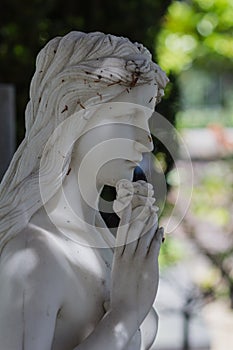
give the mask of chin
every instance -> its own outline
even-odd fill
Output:
[[[120,175],[122,176],[118,176],[114,178],[113,178],[106,183],[106,185],[114,187],[116,187],[117,182],[123,179],[125,179],[131,181],[133,180],[133,177],[134,169],[132,169],[131,172],[126,172],[122,174]]]
[[[108,168],[107,170],[99,172],[98,176],[98,180],[97,180],[101,186],[107,185],[108,186],[115,187],[118,181],[124,179],[131,181],[133,180],[134,171],[137,165],[136,163],[130,162],[127,161],[127,163],[123,162],[125,163],[112,164],[111,168]]]
[[[118,176],[109,178],[107,179],[100,179],[102,180],[100,186],[102,187],[106,185],[108,186],[115,187],[116,187],[117,182],[123,179],[125,179],[131,181],[133,180],[134,169],[130,170],[132,171],[125,172],[121,174],[118,174]]]

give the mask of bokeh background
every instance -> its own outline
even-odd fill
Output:
[[[29,85],[35,66],[36,55],[49,39],[65,34],[72,30],[89,31],[99,31],[127,37],[133,41],[141,42],[150,49],[155,61],[166,71],[170,80],[163,101],[157,106],[157,111],[167,119],[174,127],[186,146],[191,159],[193,178],[188,165],[187,153],[174,132],[163,130],[163,142],[156,137],[156,129],[153,133],[155,148],[154,155],[150,161],[150,179],[158,187],[158,177],[164,177],[167,187],[166,203],[160,218],[162,224],[166,226],[168,221],[173,223],[174,229],[167,236],[160,255],[161,271],[161,279],[158,296],[155,305],[160,316],[159,334],[153,348],[159,350],[192,350],[196,349],[225,350],[233,347],[233,150],[233,0],[185,0],[181,1],[139,0],[120,0],[111,2],[107,0],[29,0],[0,0],[0,133],[0,160],[2,175],[15,148],[21,141],[24,135],[24,112],[28,99]],[[169,141],[177,151],[175,159],[166,146]],[[5,87],[10,91],[10,97],[5,95]],[[12,119],[9,123],[9,114],[16,116]],[[6,100],[11,106],[5,107]]]

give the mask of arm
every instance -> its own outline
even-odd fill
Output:
[[[85,341],[73,350],[90,350],[94,348],[96,350],[121,350],[132,349],[132,343],[137,337],[139,328],[142,324],[142,328],[146,326],[146,317],[150,313],[153,304],[157,291],[159,275],[158,270],[158,257],[163,235],[163,229],[158,229],[157,210],[153,205],[154,201],[153,194],[150,187],[145,183],[136,184],[131,197],[128,192],[124,187],[123,194],[119,201],[117,206],[119,215],[121,219],[117,234],[112,270],[112,279],[110,307],[108,311],[90,336],[84,340]],[[142,348],[147,349],[150,347],[156,334],[150,338],[143,339]],[[120,203],[124,196],[131,201],[125,206],[125,200]],[[119,210],[120,205],[123,204],[123,210]]]
[[[135,216],[135,211],[129,206],[124,212],[121,220],[122,228],[118,229],[117,242],[124,237],[125,243],[115,248],[112,276],[111,301],[109,310],[100,321],[93,331],[82,343],[76,346],[73,350],[126,350],[131,341],[137,333],[139,328],[152,306],[157,289],[158,277],[158,266],[157,261],[161,240],[161,232],[157,230],[157,218],[149,208],[143,220],[139,215]],[[0,265],[0,311],[1,315],[0,334],[0,343],[4,349],[19,350],[51,350],[58,311],[62,304],[63,287],[59,279],[60,273],[56,273],[58,264],[55,258],[51,256],[51,252],[45,254],[44,249],[31,249],[19,246],[14,247],[8,242],[8,247],[4,250]],[[125,231],[124,221],[130,223]],[[131,240],[133,234],[135,240]],[[133,221],[129,219],[134,217]]]
[[[121,259],[119,273],[121,276],[120,281],[126,278],[121,287],[119,282],[114,289],[117,295],[122,295],[121,291],[125,291],[131,294],[131,300],[134,304],[135,309],[138,308],[138,323],[140,324],[141,336],[141,350],[149,349],[154,341],[157,333],[158,325],[158,315],[152,307],[157,291],[159,275],[158,270],[158,258],[161,242],[163,238],[163,229],[158,229],[158,221],[156,213],[158,209],[154,205],[153,189],[151,185],[141,181],[134,183],[128,183],[123,180],[118,183],[117,202],[115,206],[121,219],[119,230],[124,231],[124,224],[128,222],[130,223],[125,233],[119,231],[118,235],[126,236],[126,243],[122,251]],[[129,274],[122,263],[123,259],[127,260],[130,268]],[[127,295],[120,297],[124,300],[127,300]],[[119,259],[115,251],[115,261]],[[130,201],[132,211],[128,205]],[[130,188],[133,184],[133,192]],[[139,315],[143,312],[141,319]],[[120,207],[124,208],[123,212]],[[125,190],[129,187],[129,191]],[[146,312],[147,307],[148,313]]]
[[[24,249],[18,245],[12,240],[4,250],[1,257],[0,270],[0,312],[1,316],[0,323],[0,343],[2,349],[17,350],[51,350],[57,312],[60,300],[58,294],[55,290],[58,286],[54,280],[50,284],[51,276],[47,275],[46,267],[42,273],[42,266],[41,257],[38,256],[37,252],[32,249]]]
[[[62,302],[63,287],[56,276],[57,266],[58,262],[48,254],[49,253],[37,246],[25,248],[24,239],[22,238],[19,243],[13,240],[6,246],[1,257],[0,268],[0,343],[2,349],[11,350],[51,350],[56,322],[57,314]],[[118,343],[122,336],[121,332],[122,320],[121,316],[108,311],[99,323],[92,334],[81,344],[76,346],[74,350],[85,349],[91,350],[96,349],[123,349],[122,344],[119,348]],[[126,335],[123,344],[128,342],[132,332]],[[125,324],[127,328],[127,320],[123,320]]]
[[[152,308],[143,322],[140,328],[141,330],[142,337],[141,342],[141,350],[149,350],[153,344],[156,338],[157,333],[158,329],[159,318],[157,313],[154,308]]]

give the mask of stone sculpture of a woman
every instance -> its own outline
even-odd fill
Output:
[[[163,233],[158,224],[152,186],[144,182],[131,183],[134,169],[144,153],[152,150],[152,141],[148,125],[148,120],[162,95],[168,79],[159,67],[151,61],[151,54],[141,45],[132,43],[127,39],[99,33],[89,33],[72,32],[65,36],[52,39],[37,56],[36,69],[30,88],[30,99],[26,111],[26,134],[24,140],[15,154],[1,184],[0,219],[0,348],[6,350],[98,350],[149,349],[156,334],[156,318],[152,307],[158,284],[158,256]],[[105,225],[98,211],[99,194],[105,184],[117,187],[117,196],[113,208],[120,218],[116,239]],[[152,332],[147,332],[147,322],[154,325]]]

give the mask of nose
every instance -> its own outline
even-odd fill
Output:
[[[138,152],[143,153],[151,152],[154,148],[153,140],[151,135],[150,132],[143,130],[141,130],[139,134],[140,134],[140,137],[137,137],[136,141],[135,139],[135,147]]]
[[[154,147],[153,139],[151,133],[149,133],[148,135],[147,133],[148,145],[149,152],[153,151]]]

